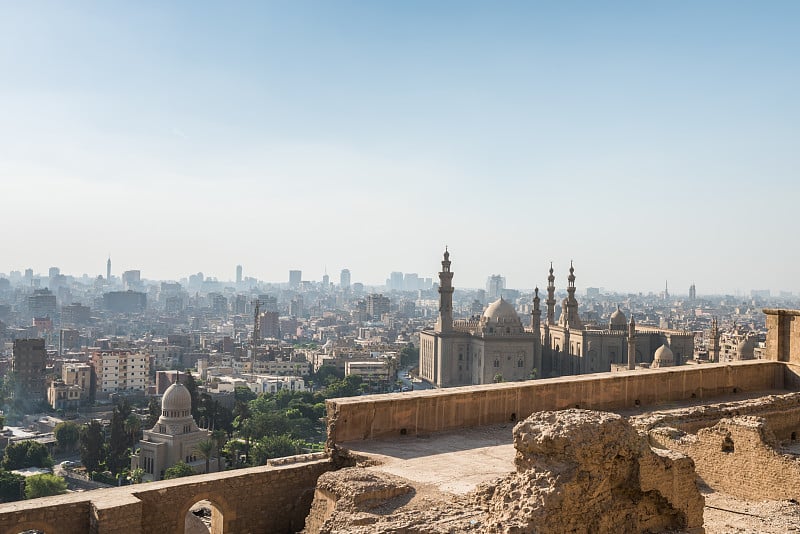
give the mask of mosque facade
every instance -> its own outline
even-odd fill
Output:
[[[575,284],[574,266],[570,265],[566,298],[562,299],[560,315],[556,321],[555,278],[552,263],[548,278],[546,312],[543,322],[538,287],[534,292],[530,328],[525,328],[512,304],[501,298],[490,304],[480,316],[467,319],[453,319],[453,291],[450,255],[446,249],[443,259],[439,290],[440,297],[439,316],[434,327],[420,332],[420,377],[440,387],[460,386],[612,371],[612,367],[633,369],[639,366],[661,367],[681,364],[692,358],[694,349],[694,333],[685,331],[636,326],[632,316],[630,322],[619,308],[612,314],[607,327],[584,325],[580,317]]]
[[[165,470],[181,461],[187,463],[198,473],[205,472],[206,461],[198,457],[197,447],[200,442],[210,439],[210,431],[198,428],[191,414],[191,396],[187,388],[177,380],[165,392],[162,398],[162,409],[160,417],[152,429],[144,431],[137,453],[131,456],[131,469],[141,468],[144,472],[143,481],[163,480]],[[218,459],[211,459],[210,470],[218,470]]]

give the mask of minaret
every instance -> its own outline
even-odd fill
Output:
[[[546,302],[547,308],[547,325],[555,325],[554,314],[556,301],[555,298],[555,287],[554,283],[555,277],[552,262],[551,263],[548,279],[547,293],[548,295]]]
[[[631,316],[630,321],[628,327],[628,370],[634,370],[636,366],[636,354],[635,331],[635,321],[633,316],[633,312],[631,309]]]
[[[532,332],[534,336],[534,367],[539,375],[542,371],[541,329],[540,325],[541,321],[541,316],[539,292],[538,286],[534,289],[533,308],[531,315],[531,320]]]
[[[575,297],[575,290],[576,292],[574,269],[572,261],[571,262],[569,271],[567,293],[568,291],[567,306],[567,315],[565,323],[568,327],[582,329],[582,324],[579,317],[578,308],[578,303]]]
[[[709,360],[712,362],[719,362],[720,346],[720,337],[717,320],[716,318],[713,318],[710,332],[710,336],[711,346],[708,350],[709,354]]]
[[[107,272],[106,281],[109,282],[110,282],[111,278],[111,259],[109,254],[109,257],[107,261],[107,265],[106,274]]]
[[[442,266],[442,270],[439,274],[440,284],[438,291],[440,295],[439,317],[435,326],[435,332],[440,333],[451,332],[453,329],[453,295],[454,289],[452,285],[453,274],[450,270],[451,263],[449,259],[449,253],[446,247],[443,257]]]

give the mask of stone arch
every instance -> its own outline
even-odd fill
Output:
[[[206,500],[212,505],[212,519],[211,534],[221,534],[231,532],[232,522],[236,517],[235,509],[230,505],[224,497],[215,492],[207,491],[202,491],[193,494],[185,499],[180,507],[178,507],[178,513],[174,524],[177,529],[173,531],[177,534],[185,534],[185,525],[186,515],[192,507],[200,501]],[[218,518],[214,517],[214,512],[218,514]]]
[[[30,521],[26,521],[19,523],[12,527],[6,528],[3,532],[3,534],[19,534],[27,531],[34,530],[44,532],[44,534],[49,534],[58,532],[58,529],[51,524],[43,521],[32,520]]]

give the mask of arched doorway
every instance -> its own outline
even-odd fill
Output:
[[[229,533],[231,522],[234,518],[235,514],[223,498],[205,492],[194,496],[182,506],[176,519],[177,534],[216,534]]]

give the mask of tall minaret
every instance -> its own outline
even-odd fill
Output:
[[[567,313],[566,321],[562,323],[572,328],[582,328],[582,324],[579,317],[578,308],[578,303],[575,297],[576,288],[575,285],[575,278],[573,264],[571,260],[569,271],[567,293],[568,291],[567,305],[567,309],[563,311]]]
[[[453,328],[453,306],[452,302],[454,289],[452,285],[453,274],[450,270],[451,263],[449,259],[449,254],[447,246],[443,256],[442,267],[442,271],[439,272],[440,284],[438,291],[440,295],[439,317],[435,326],[435,332],[440,333],[451,332]]]
[[[708,342],[707,344],[709,356],[709,360],[712,362],[719,362],[720,346],[720,337],[717,320],[716,318],[712,318],[712,324],[710,334],[711,347],[708,347]]]
[[[110,282],[111,278],[111,261],[110,254],[107,261],[107,266],[106,273],[107,271],[106,281],[109,282]]]
[[[540,377],[541,376],[542,370],[541,329],[540,325],[541,321],[541,316],[539,292],[538,286],[534,289],[533,308],[531,315],[531,320],[532,332],[534,336],[534,367]]]
[[[633,312],[631,309],[631,316],[630,321],[628,327],[628,370],[634,370],[636,366],[636,354],[635,331],[635,321],[633,316]]]
[[[551,263],[548,279],[547,293],[548,295],[546,302],[547,308],[547,325],[554,325],[555,323],[554,316],[556,300],[555,299],[555,287],[554,283],[555,279],[552,261]]]

